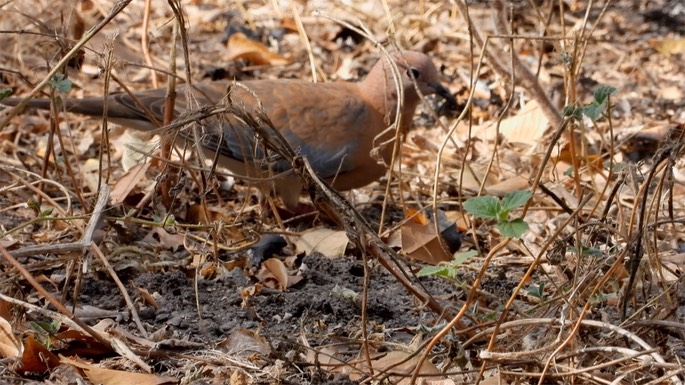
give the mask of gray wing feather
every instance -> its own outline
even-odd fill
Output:
[[[258,143],[254,130],[245,126],[224,124],[223,136],[213,133],[206,133],[201,140],[201,145],[213,152],[217,152],[222,155],[242,162],[260,164],[266,169],[270,168],[274,171],[280,173],[291,169],[290,163],[271,151],[265,153],[263,144]],[[339,174],[350,171],[352,167],[346,156],[354,150],[352,143],[331,151],[306,142],[292,132],[283,134],[286,140],[297,154],[306,158],[318,176],[325,179],[332,178]]]

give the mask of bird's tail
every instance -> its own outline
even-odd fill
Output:
[[[65,111],[91,116],[103,116],[103,103],[101,98],[74,99],[68,98],[60,99]],[[49,110],[52,102],[48,99],[33,99],[28,102],[27,107],[45,110]],[[1,100],[0,103],[7,106],[17,106],[25,99],[19,98],[6,98]],[[115,112],[110,109],[108,112],[108,116],[115,117]],[[57,108],[61,110],[61,106]]]
[[[131,128],[144,131],[148,131],[156,129],[158,125],[151,122],[142,110],[130,105],[132,102],[127,104],[122,102],[113,95],[108,98],[107,117],[109,121]],[[58,105],[58,110],[65,111],[95,117],[103,117],[104,113],[104,100],[100,97],[92,97],[83,99],[61,98],[61,106]],[[51,102],[49,99],[33,99],[28,102],[27,107],[46,110],[50,110]],[[7,98],[0,100],[0,104],[10,106],[17,106],[24,100],[20,98]],[[155,116],[160,123],[161,121],[161,116]]]

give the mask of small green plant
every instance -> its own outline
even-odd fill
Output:
[[[74,84],[62,74],[55,74],[50,81],[49,85],[64,94],[69,93]]]
[[[172,214],[171,214],[164,216],[164,217],[156,215],[152,215],[153,220],[157,223],[162,225],[164,228],[175,227],[176,225],[175,216]]]
[[[51,336],[55,335],[59,331],[61,326],[61,322],[56,320],[50,321],[34,321],[30,323],[30,327],[34,333],[34,338],[42,345],[48,348],[52,347],[51,346]]]
[[[528,224],[523,219],[519,218],[511,220],[509,218],[510,211],[524,205],[532,197],[532,193],[528,190],[521,190],[508,193],[502,200],[491,196],[484,196],[471,198],[464,202],[464,209],[469,213],[477,217],[487,219],[495,219],[497,222],[497,226],[501,234],[506,237],[517,238],[524,234],[529,228]]]
[[[418,273],[418,277],[431,276],[435,276],[444,278],[456,283],[460,283],[456,277],[458,269],[467,259],[477,255],[477,251],[472,250],[460,253],[458,253],[452,261],[448,263],[435,266],[424,266]]]
[[[12,93],[12,89],[10,88],[3,88],[5,89],[0,89],[0,100],[1,100],[7,97]]]
[[[563,113],[564,116],[571,117],[580,120],[584,114],[586,116],[593,121],[597,121],[608,108],[609,97],[617,93],[617,89],[615,87],[607,86],[600,86],[595,92],[593,101],[581,107],[571,105],[564,108]]]
[[[530,296],[540,299],[538,300],[544,300],[544,290],[545,286],[543,281],[542,283],[538,284],[532,284],[527,287],[526,290]]]
[[[577,247],[570,247],[569,249],[570,251],[578,254],[582,257],[587,257],[591,256],[597,258],[603,258],[605,257],[604,253],[600,250],[596,248],[583,245],[582,244],[579,250]]]

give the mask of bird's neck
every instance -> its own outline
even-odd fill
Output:
[[[370,73],[365,80],[356,84],[360,89],[360,93],[365,99],[365,101],[383,116],[386,125],[389,126],[395,122],[397,116],[399,99],[396,86],[392,77],[385,78],[385,81],[377,81],[368,82],[369,78],[376,78]],[[405,132],[409,129],[418,103],[408,92],[404,92],[404,99],[402,102],[400,111],[401,115],[399,123],[402,131]]]

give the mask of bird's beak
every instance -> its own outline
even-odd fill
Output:
[[[439,83],[435,83],[430,86],[435,90],[436,94],[443,98],[449,103],[456,105],[456,98],[450,93],[448,89],[441,84]]]

